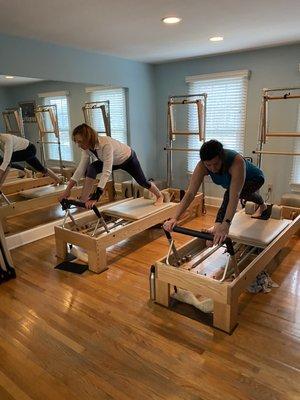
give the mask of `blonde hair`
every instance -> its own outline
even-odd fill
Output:
[[[75,140],[75,136],[77,135],[81,135],[84,140],[88,143],[89,147],[89,148],[94,149],[96,144],[98,143],[98,135],[96,131],[90,126],[84,123],[74,128],[72,135],[72,138],[74,142]]]

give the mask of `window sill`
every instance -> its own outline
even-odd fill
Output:
[[[290,183],[290,187],[292,192],[300,193],[300,183]]]

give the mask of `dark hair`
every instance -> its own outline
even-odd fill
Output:
[[[201,161],[208,161],[212,159],[217,156],[223,157],[224,150],[223,147],[222,143],[216,140],[210,140],[208,141],[203,143],[200,150],[200,155]]]

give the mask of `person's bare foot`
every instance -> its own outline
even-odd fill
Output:
[[[164,200],[164,197],[162,193],[159,197],[157,197],[155,202],[154,203],[155,206],[159,206],[163,204]]]
[[[261,205],[257,208],[257,209],[253,215],[252,213],[252,218],[257,218],[261,217],[262,213],[267,209],[267,205],[265,203]]]

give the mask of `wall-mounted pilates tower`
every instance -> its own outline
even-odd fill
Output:
[[[111,136],[110,115],[109,100],[105,101],[97,102],[86,102],[82,109],[84,116],[85,123],[94,128],[98,134],[102,135]]]
[[[264,150],[264,145],[267,143],[268,139],[275,138],[300,138],[300,132],[280,131],[270,131],[269,128],[270,119],[269,116],[269,102],[277,101],[279,100],[284,101],[288,101],[294,99],[300,99],[300,87],[292,87],[288,88],[263,89],[262,96],[262,100],[260,116],[259,132],[258,137],[257,149],[252,152],[257,155],[257,163],[259,167],[261,167],[263,155],[275,155],[296,156],[300,156],[300,153],[295,152],[281,151],[274,151]]]
[[[164,150],[167,151],[167,187],[172,187],[173,179],[173,156],[174,152],[199,152],[201,146],[205,140],[206,124],[206,113],[207,93],[202,93],[200,94],[170,96],[168,100],[167,123],[167,144]],[[187,138],[190,136],[196,136],[199,141],[199,147],[195,148],[189,148],[188,146],[180,147],[175,147],[174,145],[177,136],[183,136]],[[187,114],[185,119],[188,120],[191,113],[196,113],[196,123],[192,125],[195,129],[191,130],[189,125],[183,130],[177,128],[177,121],[184,115],[184,109]],[[205,191],[203,182],[202,188],[203,196]],[[175,108],[177,114],[175,119]],[[205,209],[203,203],[203,211]]]
[[[39,132],[39,140],[38,142],[40,146],[41,158],[43,163],[47,168],[47,158],[46,156],[47,152],[46,145],[56,145],[58,150],[58,157],[60,172],[63,176],[63,168],[64,168],[62,160],[61,148],[60,135],[57,114],[57,108],[55,104],[51,105],[38,105],[35,110],[36,119]]]
[[[24,131],[24,127],[22,114],[22,110],[19,106],[15,108],[10,108],[3,111],[2,114],[5,129],[6,133],[8,133],[23,137],[25,137]]]

